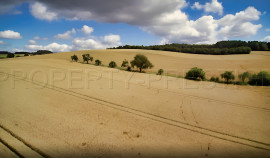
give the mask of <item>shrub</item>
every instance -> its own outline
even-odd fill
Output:
[[[219,77],[215,77],[213,75],[210,79],[210,81],[215,82],[219,82]]]
[[[246,71],[247,72],[243,72],[243,73],[238,75],[238,77],[242,82],[243,84],[245,82],[246,78],[250,78],[251,76],[251,74],[250,73]]]
[[[29,56],[29,54],[27,53],[25,53],[24,56]]]
[[[83,63],[84,62],[86,61],[88,65],[88,63],[89,59],[92,63],[93,57],[90,56],[90,54],[84,54],[82,55],[83,59]]]
[[[127,66],[127,71],[131,71],[131,66]]]
[[[89,58],[91,62],[92,62],[94,58],[91,56],[89,57],[91,58]]]
[[[78,60],[77,54],[76,56],[75,54],[72,56],[71,57],[72,62],[73,60],[77,62]]]
[[[191,69],[186,73],[185,79],[186,78],[187,79],[198,80],[199,79],[204,80],[205,78],[205,73],[202,69],[195,67]]]
[[[127,67],[128,65],[128,61],[125,59],[122,63],[121,67]]]
[[[14,58],[16,56],[12,53],[8,53],[7,56],[7,58]]]
[[[221,73],[221,78],[224,78],[225,79],[227,84],[228,84],[230,80],[234,80],[235,78],[234,73],[233,75],[232,71],[225,71],[222,75]]]
[[[163,69],[159,69],[157,75],[161,75],[165,72],[164,71]]]
[[[250,85],[265,86],[269,86],[270,84],[270,75],[269,73],[265,71],[262,71],[257,74],[254,74],[250,77],[249,82]]]
[[[118,67],[117,66],[116,62],[112,61],[109,63],[109,67],[112,68]]]
[[[101,61],[97,59],[96,61],[95,59],[95,65],[97,66],[101,65],[102,62]]]
[[[138,54],[133,58],[135,59],[130,62],[132,67],[137,66],[135,67],[139,68],[139,70],[141,73],[143,68],[144,69],[150,68],[150,70],[153,66],[152,64],[145,55],[139,54]]]

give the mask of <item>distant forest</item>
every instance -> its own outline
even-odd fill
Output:
[[[217,55],[238,54],[248,54],[252,51],[265,51],[270,50],[270,42],[248,41],[249,42],[244,41],[240,41],[233,40],[229,41],[220,41],[215,44],[210,45],[204,44],[205,45],[191,44],[177,44],[177,43],[161,45],[144,46],[128,45],[110,48],[108,49],[139,49],[154,50],[158,50],[169,51],[186,53],[197,54],[206,54]]]
[[[16,52],[13,54],[17,54],[32,55],[36,55],[49,54],[53,53],[53,52],[46,50],[39,50],[35,52]],[[0,54],[10,54],[10,52],[6,51],[0,51]]]

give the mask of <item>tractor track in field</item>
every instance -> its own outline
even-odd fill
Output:
[[[32,145],[16,134],[7,128],[5,127],[1,124],[0,123],[0,128],[10,135],[18,141],[22,143],[36,153],[40,156],[45,158],[49,158],[51,157],[36,147]],[[18,150],[2,138],[0,136],[0,142],[4,145],[11,151],[16,155],[21,158],[27,157],[25,156],[24,156],[22,152],[21,154],[19,150]]]
[[[167,89],[163,89],[140,84],[131,82],[127,84],[134,85],[142,87],[149,89],[160,91],[163,91],[179,95],[185,97],[189,97],[198,99],[202,100],[206,100],[209,102],[215,102],[222,103],[222,105],[231,106],[242,108],[251,109],[267,112],[270,112],[270,108],[266,108],[249,105],[246,104],[236,103],[228,101],[216,99],[205,97],[203,97],[195,95],[187,94],[180,92],[172,90]],[[60,68],[46,65],[46,67],[50,67],[56,69],[68,71],[68,69]],[[0,73],[5,74],[10,76],[19,77],[12,74],[5,72],[1,72],[0,70]],[[125,81],[114,79],[114,81],[121,82],[125,82]],[[105,77],[102,74],[102,78],[106,79],[110,79],[111,78]],[[37,66],[34,64],[26,64],[29,65],[33,65]],[[46,83],[46,85],[51,86],[53,85],[50,85]],[[35,81],[35,82],[40,83],[42,82]],[[40,86],[44,86],[44,82],[43,84]]]
[[[230,142],[239,144],[259,149],[265,150],[270,152],[270,144],[252,139],[226,133],[206,128],[197,125],[193,125],[188,123],[168,118],[150,113],[143,111],[135,109],[122,105],[97,98],[83,94],[66,89],[51,85],[46,84],[44,87],[44,83],[30,80],[25,78],[17,77],[11,74],[5,73],[8,75],[14,78],[33,84],[38,85],[51,90],[65,94],[88,101],[92,102],[111,108],[138,116],[169,125],[179,128],[191,131],[197,133],[216,138]]]

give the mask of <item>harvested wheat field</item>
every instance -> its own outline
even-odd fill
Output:
[[[125,157],[219,157],[270,157],[270,87],[263,87],[228,85],[204,81],[193,81],[169,76],[179,75],[184,76],[185,72],[193,67],[203,68],[206,72],[206,77],[217,76],[228,69],[236,74],[244,71],[257,72],[270,69],[270,52],[255,52],[245,55],[199,55],[160,51],[144,50],[116,50],[95,50],[60,53],[0,60],[0,67],[1,71],[0,84],[0,157]],[[119,67],[124,59],[131,61],[136,54],[144,54],[153,63],[154,67],[146,73],[131,72],[106,67],[112,59]],[[81,54],[90,53],[94,58],[102,61],[103,66],[96,66],[92,64],[83,64]],[[170,75],[159,76],[154,74],[161,68]],[[74,54],[78,55],[79,63],[71,62],[70,56]]]

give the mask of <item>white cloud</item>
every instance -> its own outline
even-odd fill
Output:
[[[69,46],[66,44],[64,44],[52,43],[44,47],[46,50],[49,50],[53,52],[64,52],[69,51],[73,48],[70,46]]]
[[[270,28],[266,28],[268,29],[265,29],[265,31],[270,32]]]
[[[54,36],[55,38],[62,39],[68,39],[72,38],[71,34],[75,34],[76,32],[76,31],[74,28],[70,31],[66,31],[66,32],[62,34],[58,34]]]
[[[34,51],[41,50],[49,50],[53,52],[64,52],[69,51],[73,48],[70,46],[69,46],[66,44],[50,43],[52,44],[45,45],[47,46],[37,45],[25,45],[25,48],[28,50]]]
[[[236,15],[229,14],[218,20],[217,22],[221,27],[219,31],[219,34],[225,37],[229,37],[227,38],[234,37],[244,37],[252,35],[255,35],[257,32],[262,26],[261,24],[252,24],[251,21],[258,20],[259,20],[261,14],[258,10],[253,7],[248,7],[248,8],[235,14]]]
[[[33,16],[38,19],[52,21],[52,20],[56,20],[57,18],[57,13],[56,13],[49,11],[48,10],[46,6],[41,3],[37,2],[36,2],[30,6],[30,11]]]
[[[108,35],[104,37],[104,43],[110,47],[118,46],[121,45],[120,38],[120,36],[118,35]]]
[[[270,36],[267,36],[261,41],[270,42]]]
[[[49,39],[45,37],[43,38],[42,38],[38,36],[37,36],[32,39],[37,40],[47,40]]]
[[[29,40],[28,42],[31,44],[36,44],[36,41],[34,40]]]
[[[86,25],[85,24],[81,30],[82,31],[86,34],[90,34],[95,30],[93,28]]]
[[[212,0],[212,2],[210,3],[206,3],[204,8],[205,12],[208,12],[219,13],[219,15],[222,15],[223,13],[223,8],[222,3],[221,3],[216,0]]]
[[[72,43],[73,43],[73,49],[75,50],[79,50],[96,49],[105,49],[111,47],[115,47],[121,45],[120,38],[120,36],[118,35],[107,35],[100,39],[74,39]]]
[[[22,37],[20,34],[20,33],[12,31],[13,30],[8,30],[4,31],[0,31],[0,38],[16,39],[21,39]]]
[[[164,38],[158,43],[161,45],[169,44],[169,40]]]
[[[22,49],[14,48],[10,51],[15,52],[23,52],[25,50]]]
[[[74,48],[72,49],[79,50],[95,49],[104,49],[105,47],[99,42],[93,39],[75,39],[73,40],[73,44]]]
[[[64,44],[52,43],[45,46],[32,44],[28,45],[25,45],[25,49],[32,51],[41,50],[49,50],[53,52],[65,52],[75,50],[79,50],[98,49],[105,49],[111,47],[115,47],[121,45],[120,38],[120,36],[111,34],[100,38],[99,39],[94,37],[90,39],[81,38],[77,38],[72,41],[72,45],[70,46],[66,44]]]
[[[199,10],[204,9],[205,12],[219,13],[217,14],[222,15],[223,13],[223,8],[222,3],[217,1],[218,0],[212,0],[211,3],[206,3],[205,5],[201,5],[199,2],[195,2],[191,8],[193,9],[197,9]]]
[[[197,42],[211,43],[216,42],[216,30],[218,26],[212,16],[204,16],[195,21],[191,20],[188,19],[187,15],[179,10],[178,10],[171,13],[162,15],[157,19],[156,20],[158,25],[152,25],[144,27],[142,27],[142,29],[150,33],[155,35],[160,36],[169,40],[169,43],[199,43]]]
[[[191,6],[192,9],[196,9],[200,10],[204,8],[205,7],[198,2],[196,2],[192,5],[194,6]]]
[[[38,50],[42,50],[44,47],[41,45],[25,45],[25,48],[28,50],[34,51]]]

